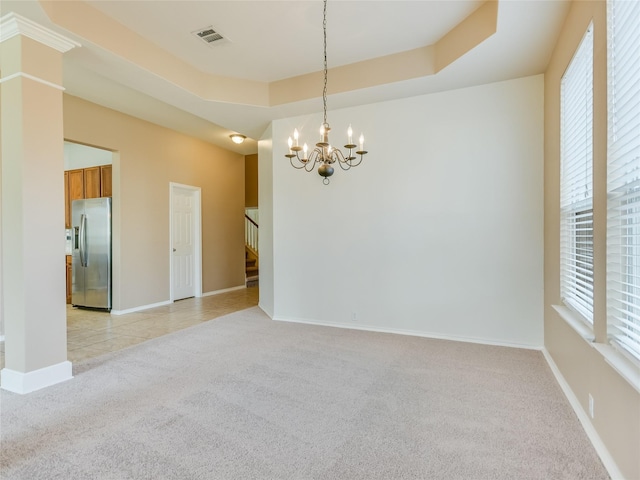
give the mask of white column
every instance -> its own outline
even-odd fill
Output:
[[[2,249],[0,253],[2,276],[2,312],[5,340],[5,367],[0,373],[0,388],[19,393],[26,393],[73,378],[71,364],[67,359],[66,330],[64,218],[62,75],[62,54],[78,44],[11,12],[0,19],[0,55],[1,181],[0,193]]]

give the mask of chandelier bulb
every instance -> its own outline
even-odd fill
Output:
[[[362,133],[359,138],[360,146],[360,150],[363,151],[364,149],[364,137]]]
[[[307,159],[307,155],[308,149],[307,143],[304,143],[303,148],[303,160],[305,160]]]
[[[353,131],[351,126],[350,124],[347,132],[348,136],[348,143],[351,144],[352,144],[352,139]]]
[[[293,145],[293,143],[291,137],[289,137],[288,140],[289,154],[291,154],[292,153],[291,148]]]
[[[294,136],[295,146],[298,146],[298,142],[299,134],[297,129],[294,129]]]

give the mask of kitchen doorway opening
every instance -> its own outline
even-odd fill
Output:
[[[110,237],[109,242],[109,263],[108,267],[110,274],[102,276],[108,279],[109,285],[105,285],[104,290],[109,292],[109,306],[114,300],[114,294],[117,290],[118,281],[115,276],[118,262],[116,256],[119,251],[118,233],[116,228],[119,211],[119,203],[116,199],[119,188],[118,180],[119,154],[109,149],[80,143],[65,138],[64,143],[64,195],[65,205],[66,303],[71,305],[73,293],[82,286],[76,279],[78,258],[73,259],[78,242],[73,242],[79,237],[74,234],[73,205],[76,200],[94,199],[111,197],[112,201]]]

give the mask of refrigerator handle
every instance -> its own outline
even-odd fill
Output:
[[[81,266],[85,267],[87,266],[86,257],[86,218],[85,214],[81,214],[80,222],[79,239],[79,254]]]

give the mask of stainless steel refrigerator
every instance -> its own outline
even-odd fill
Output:
[[[72,306],[111,310],[112,304],[112,288],[111,265],[112,254],[111,231],[111,197],[76,200],[72,202]]]

